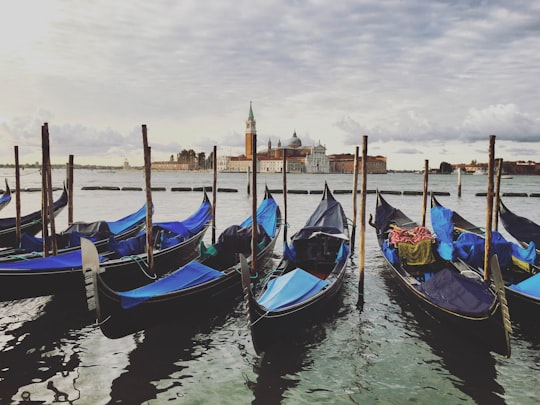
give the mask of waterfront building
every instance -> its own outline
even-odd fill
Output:
[[[245,128],[245,154],[238,156],[225,156],[218,154],[217,159],[217,172],[245,172],[253,170],[252,163],[253,153],[257,153],[257,165],[256,169],[258,172],[277,173],[283,172],[283,153],[287,152],[286,169],[287,173],[352,173],[354,168],[354,154],[341,154],[328,156],[326,153],[327,149],[320,141],[315,145],[305,146],[294,130],[292,137],[283,141],[279,140],[277,145],[274,149],[269,138],[266,150],[258,152],[253,147],[253,139],[257,133],[256,124],[251,101]],[[197,162],[187,164],[172,160],[152,163],[152,168],[158,170],[199,170]],[[368,157],[367,168],[369,173],[386,173],[386,158],[381,156]]]

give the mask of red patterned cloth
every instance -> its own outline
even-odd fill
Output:
[[[423,240],[432,239],[432,235],[430,231],[426,227],[422,226],[417,226],[409,231],[401,228],[395,228],[391,231],[390,236],[390,242],[396,245],[400,243],[408,243],[415,244]]]

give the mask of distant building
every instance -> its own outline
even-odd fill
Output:
[[[354,173],[354,155],[349,153],[346,154],[338,154],[330,155],[330,171],[333,173]],[[383,156],[377,156],[368,156],[366,164],[366,172],[370,174],[387,174],[387,158]],[[361,168],[361,158],[360,156],[359,165]]]
[[[354,158],[353,154],[326,155],[326,147],[319,142],[312,146],[304,146],[294,130],[293,136],[283,142],[279,139],[277,147],[273,148],[270,139],[266,151],[257,152],[257,171],[274,173],[283,171],[283,154],[287,153],[286,165],[286,171],[290,173],[351,173],[354,169]],[[218,171],[247,172],[248,166],[252,170],[253,147],[252,143],[253,137],[256,133],[256,124],[251,103],[246,123],[245,142],[245,155],[236,157],[228,156],[218,156]],[[386,173],[386,158],[382,156],[368,157],[367,167],[368,173]]]
[[[503,166],[502,168],[503,174],[530,175],[540,175],[540,164],[533,161],[503,161]],[[456,164],[452,165],[453,170],[460,169],[467,174],[478,173],[483,172],[487,174],[488,167],[487,163],[473,163],[469,164]],[[497,164],[494,169],[495,173],[498,167]]]
[[[283,142],[279,141],[275,149],[269,139],[265,151],[257,152],[253,145],[253,140],[257,133],[255,120],[251,101],[246,122],[245,135],[245,154],[238,156],[224,156],[217,154],[217,172],[243,172],[252,171],[253,152],[257,154],[256,165],[256,171],[261,172],[276,173],[283,172],[283,157],[286,152],[286,172],[291,173],[352,173],[354,169],[354,156],[350,154],[326,155],[326,147],[319,142],[315,145],[309,146],[304,146],[294,130],[292,137]],[[191,164],[181,163],[177,161],[171,160],[170,161],[152,162],[152,169],[161,170],[197,170],[198,166],[195,162]],[[367,168],[368,173],[386,173],[386,158],[381,156],[368,157]]]

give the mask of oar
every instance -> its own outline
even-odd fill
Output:
[[[490,263],[491,267],[491,273],[495,288],[496,292],[498,296],[501,307],[503,318],[503,322],[505,329],[508,333],[513,333],[507,301],[505,293],[505,289],[501,271],[497,255],[496,254],[491,257]],[[511,356],[509,352],[508,357]]]

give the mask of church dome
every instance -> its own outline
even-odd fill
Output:
[[[296,132],[294,132],[292,137],[286,142],[287,146],[293,148],[298,148],[302,146],[302,142],[301,141],[297,136]]]

